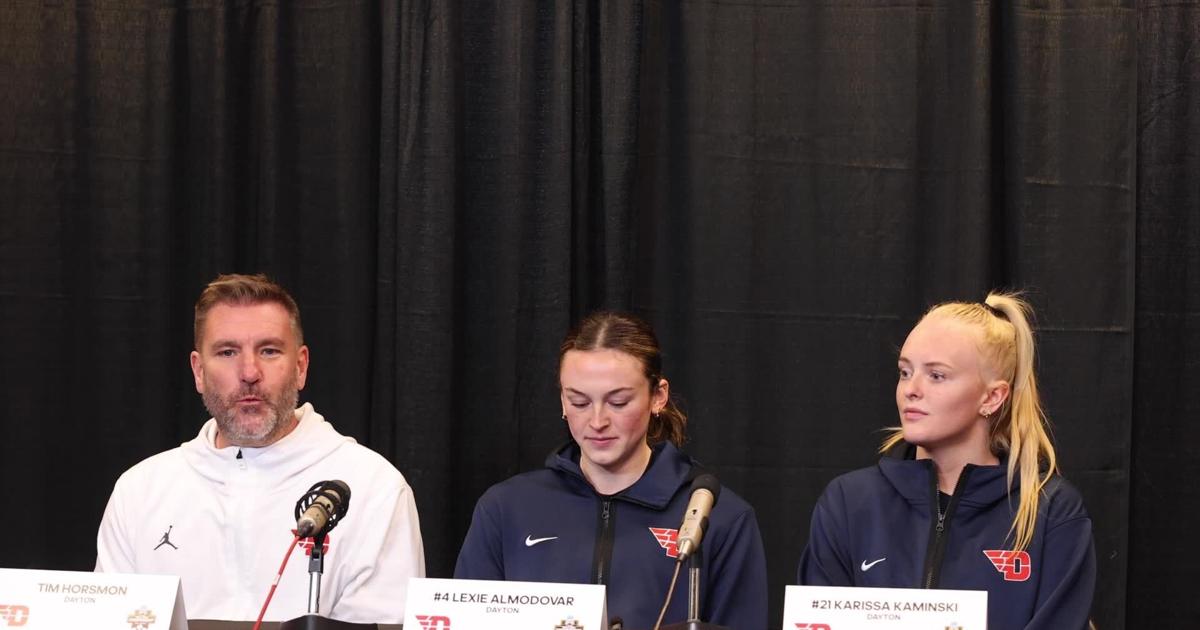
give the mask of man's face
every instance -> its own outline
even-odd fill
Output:
[[[300,391],[305,385],[308,363],[308,348],[300,345],[286,309],[274,302],[246,305],[219,303],[208,312],[201,337],[201,347],[191,353],[190,359],[197,391],[202,394],[205,406],[215,419],[219,429],[215,444],[219,449],[228,446],[261,447],[273,443],[291,431],[297,423],[294,412]]]

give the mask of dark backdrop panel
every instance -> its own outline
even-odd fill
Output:
[[[872,463],[882,427],[894,423],[895,352],[923,309],[941,299],[978,299],[992,286],[1026,287],[1039,315],[1043,385],[1065,472],[1083,491],[1095,523],[1100,576],[1095,613],[1102,629],[1176,623],[1200,613],[1187,589],[1198,575],[1172,552],[1198,524],[1194,497],[1181,482],[1196,466],[1187,454],[1195,355],[1197,207],[1197,2],[1057,2],[485,2],[323,0],[50,2],[16,0],[0,5],[0,320],[6,324],[0,366],[0,468],[22,513],[5,566],[87,569],[93,563],[95,527],[115,476],[141,458],[192,437],[205,416],[186,366],[192,300],[216,272],[265,270],[292,289],[303,309],[313,371],[304,394],[341,429],[389,457],[410,478],[420,507],[430,576],[449,575],[476,496],[492,483],[533,466],[563,437],[555,383],[556,344],[573,318],[602,305],[647,314],[662,335],[669,378],[691,416],[689,449],[756,506],[768,549],[773,620],[804,544],[812,502],[832,476]]]
[[[1200,370],[1200,174],[1200,157],[1195,142],[1200,133],[1200,2],[1146,2],[1139,4],[1137,223],[1134,423],[1131,473],[1133,482],[1129,544],[1129,627],[1189,625],[1200,611],[1194,588],[1200,581],[1200,566],[1189,559],[1180,562],[1197,530],[1200,501],[1200,487],[1193,481],[1200,472],[1195,446],[1200,438],[1200,395],[1194,381]]]

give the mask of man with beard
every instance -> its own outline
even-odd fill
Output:
[[[298,394],[305,385],[309,360],[295,300],[282,288],[261,275],[221,275],[203,291],[195,306],[194,347],[190,360],[196,388],[212,416],[195,439],[140,462],[121,476],[112,493],[98,535],[97,571],[180,575],[188,617],[195,619],[255,620],[295,528],[294,504],[314,483],[343,479],[352,490],[352,509],[329,536],[321,592],[321,613],[343,621],[401,623],[408,578],[424,576],[424,559],[414,495],[403,477],[386,459],[337,432],[308,402],[297,408]],[[300,617],[308,608],[307,559],[289,561],[264,619],[279,620]]]

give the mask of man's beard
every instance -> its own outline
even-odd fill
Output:
[[[212,387],[206,386],[202,399],[206,408],[216,421],[220,433],[228,444],[245,447],[261,447],[273,443],[290,429],[298,400],[298,390],[294,377],[283,384],[277,397],[272,397],[265,392],[253,386],[244,388],[235,393],[223,398]],[[262,400],[258,404],[266,407],[266,415],[247,420],[238,417],[238,401],[248,396],[254,396]]]

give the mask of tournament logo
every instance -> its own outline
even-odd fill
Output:
[[[577,620],[572,617],[568,617],[567,619],[561,620],[559,624],[555,625],[554,630],[584,630],[584,626]]]
[[[678,529],[649,527],[650,531],[658,543],[665,551],[667,557],[674,558],[678,558],[678,546],[677,542],[678,536]]]
[[[984,550],[983,554],[988,558],[997,571],[1003,574],[1005,581],[1025,582],[1031,577],[1032,571],[1031,559],[1029,553],[1025,551],[997,550]]]
[[[446,630],[451,629],[451,622],[450,617],[433,615],[416,615],[416,618],[423,630],[432,630],[444,628]]]
[[[0,604],[0,620],[4,621],[8,627],[17,627],[26,625],[29,619],[29,607],[22,605],[10,605]]]
[[[152,611],[145,607],[143,607],[129,614],[126,621],[129,623],[131,630],[148,630],[151,625],[156,621],[156,617]]]

